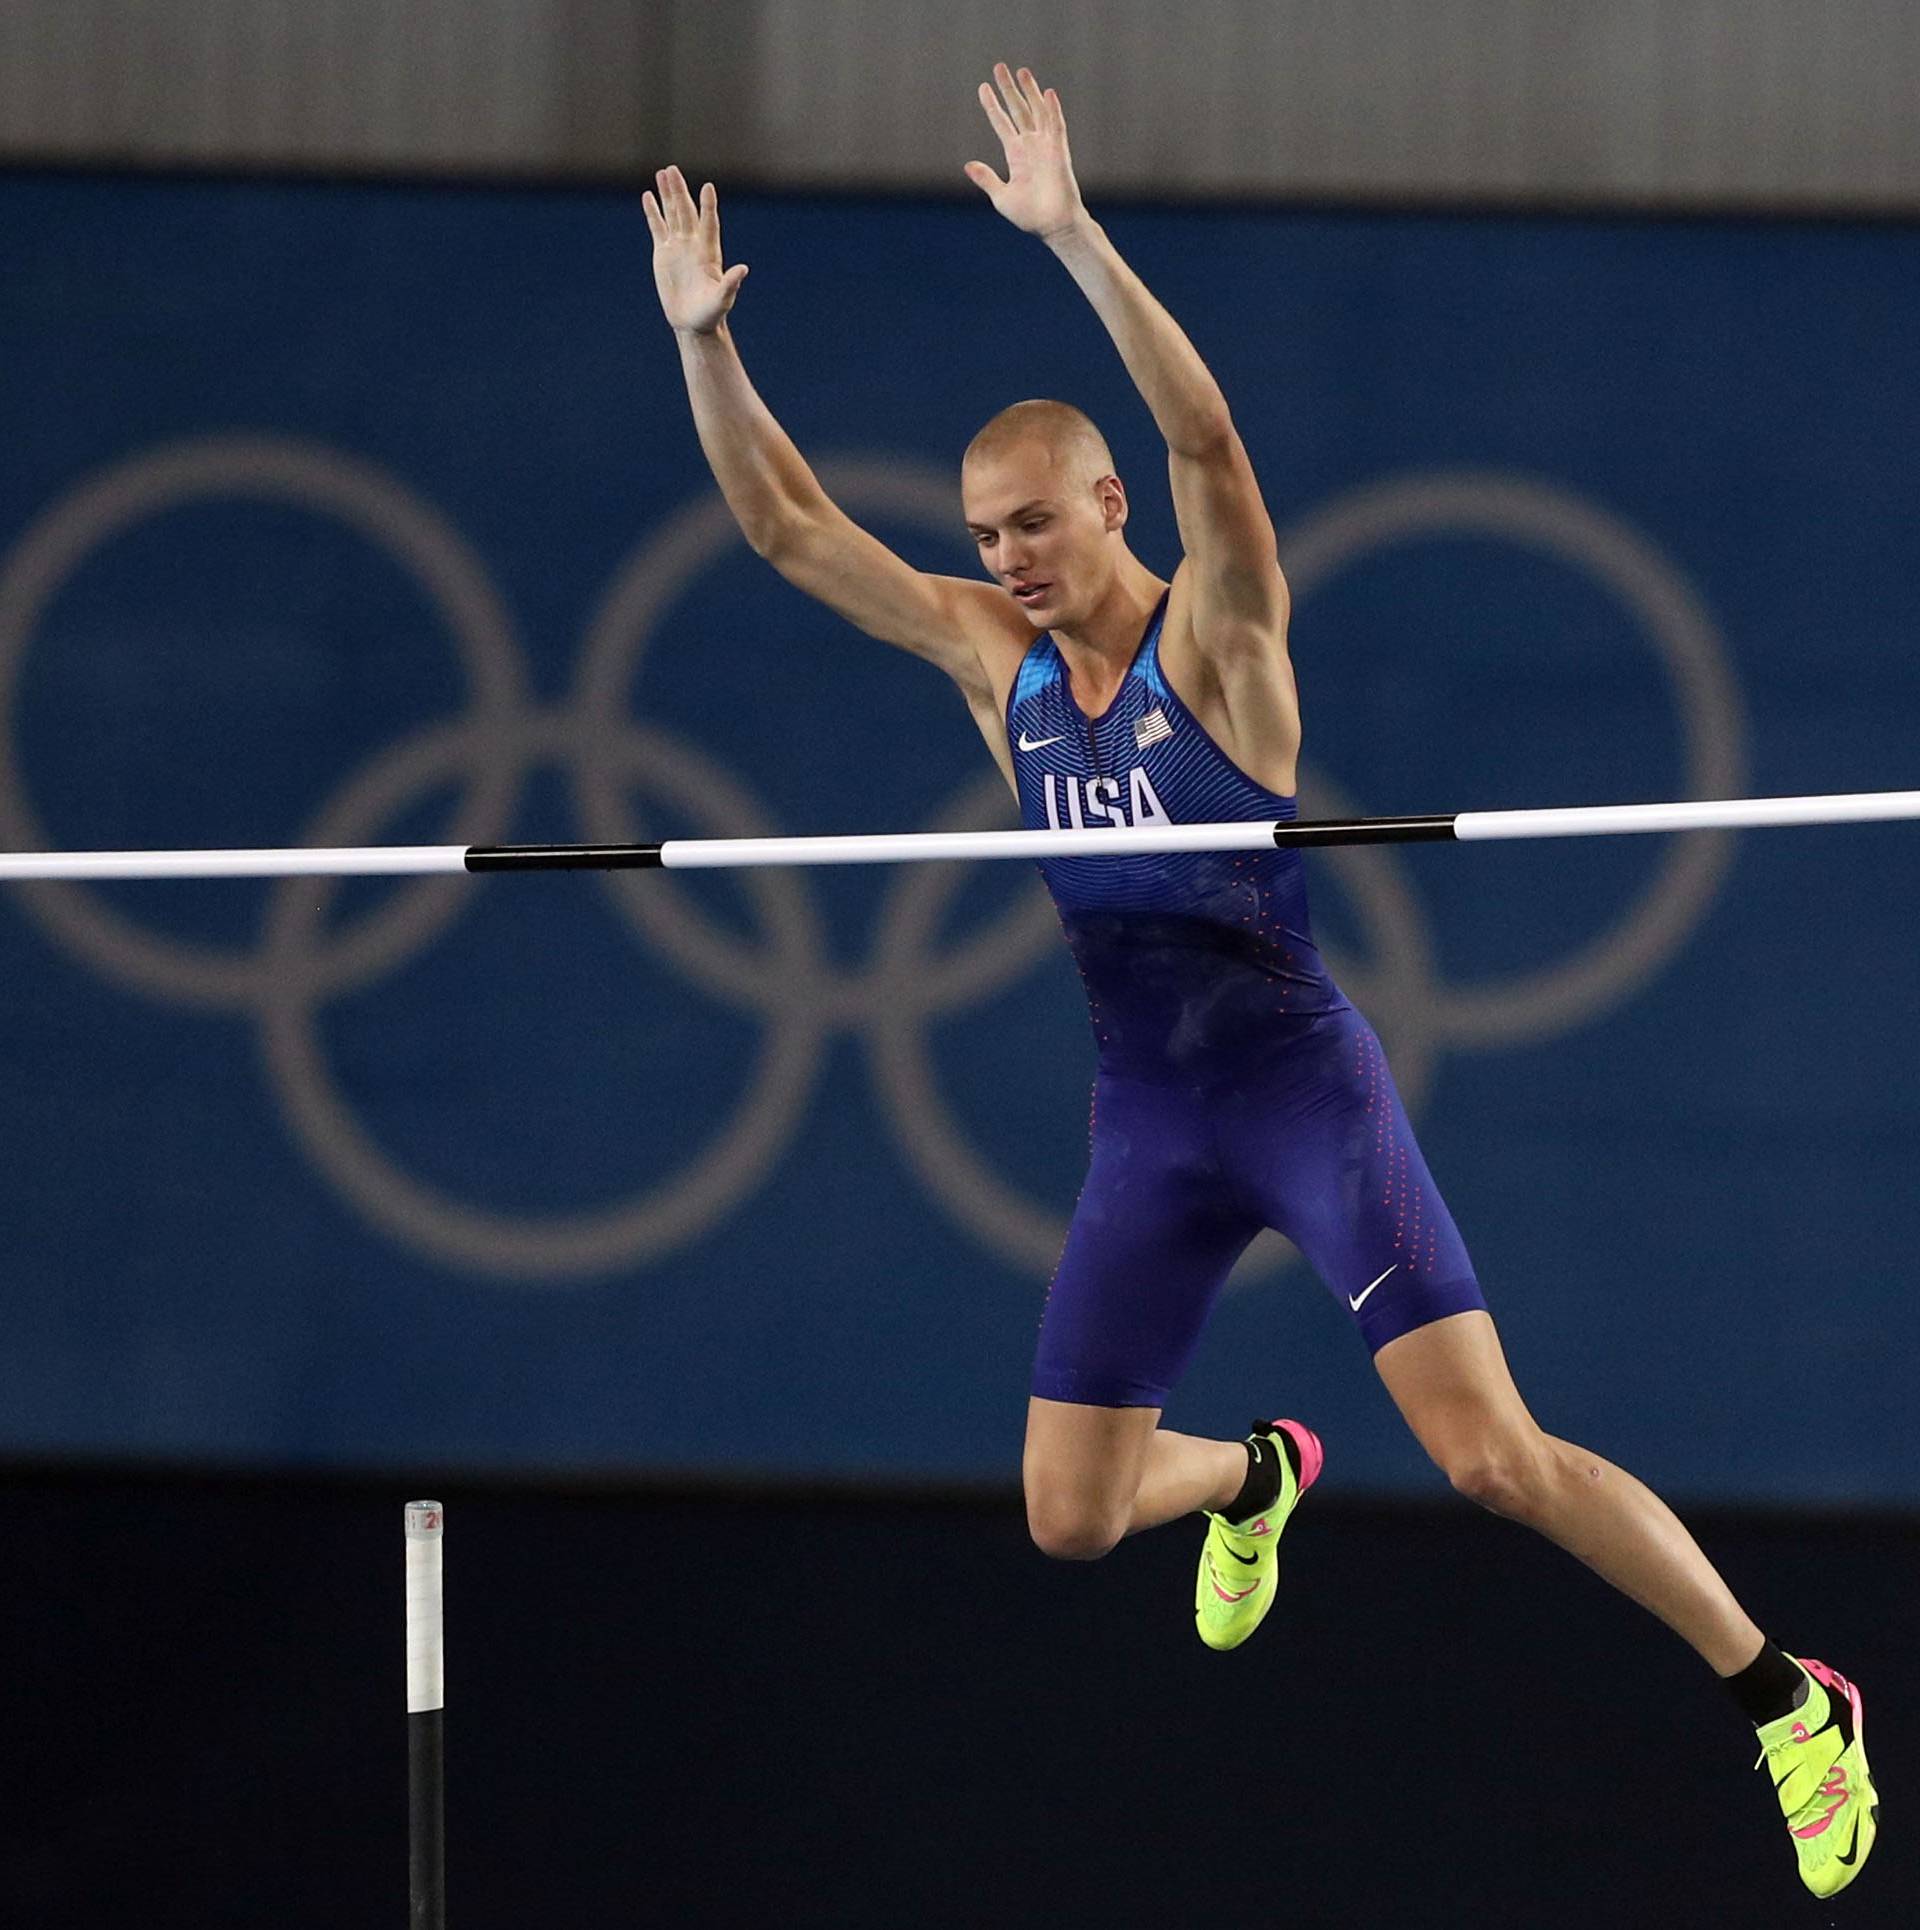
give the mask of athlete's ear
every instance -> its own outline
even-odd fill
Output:
[[[1101,479],[1095,486],[1103,517],[1104,527],[1110,533],[1123,528],[1128,520],[1129,508],[1124,486],[1117,477],[1111,475]]]

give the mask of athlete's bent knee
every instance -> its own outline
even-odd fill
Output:
[[[1125,1534],[1126,1521],[1107,1510],[1098,1510],[1071,1502],[1030,1496],[1027,1511],[1030,1536],[1040,1551],[1057,1560],[1095,1561],[1109,1553]]]
[[[1524,1443],[1475,1442],[1459,1451],[1436,1457],[1456,1491],[1485,1509],[1510,1519],[1525,1521],[1537,1509],[1542,1489],[1544,1472],[1538,1452]]]

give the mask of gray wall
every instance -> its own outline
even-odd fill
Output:
[[[670,6],[589,0],[0,0],[0,153],[75,159],[217,166],[530,172],[625,171],[667,125],[667,60],[676,10]]]
[[[1908,0],[1186,0],[1056,0],[654,0],[0,0],[0,155],[220,166],[624,174],[671,156],[729,179],[958,190],[958,163],[983,149],[970,87],[996,55],[1029,61],[1063,89],[1088,185],[1137,193],[1473,198],[1902,210],[1920,208],[1920,10]]]

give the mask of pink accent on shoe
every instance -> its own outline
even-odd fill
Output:
[[[1842,1693],[1848,1700],[1853,1720],[1855,1740],[1861,1740],[1864,1721],[1863,1701],[1857,1688],[1838,1671],[1816,1660],[1804,1658],[1797,1658],[1808,1673],[1830,1690]]]
[[[1274,1427],[1285,1431],[1295,1444],[1300,1460],[1299,1490],[1303,1494],[1318,1479],[1324,1465],[1324,1450],[1316,1434],[1299,1422],[1289,1419],[1279,1419],[1272,1423]]]
[[[1821,1835],[1829,1828],[1836,1814],[1850,1800],[1847,1772],[1843,1764],[1836,1763],[1829,1772],[1827,1780],[1816,1793],[1834,1799],[1820,1817],[1811,1823],[1791,1830],[1790,1834],[1799,1839],[1805,1840]]]
[[[1251,1584],[1246,1588],[1236,1592],[1224,1589],[1209,1565],[1209,1580],[1216,1594],[1221,1600],[1230,1604],[1236,1603],[1244,1599],[1258,1587],[1258,1582]]]
[[[1858,1691],[1843,1674],[1819,1661],[1809,1658],[1799,1658],[1801,1665],[1817,1680],[1830,1689],[1837,1690],[1846,1696],[1857,1714],[1861,1709],[1861,1699]]]
[[[1835,1817],[1853,1797],[1844,1763],[1836,1762],[1831,1766],[1816,1795],[1832,1799],[1822,1814],[1810,1823],[1790,1831],[1795,1838],[1804,1840],[1819,1836],[1829,1829]],[[1860,1741],[1863,1729],[1863,1704],[1859,1691],[1839,1672],[1816,1660],[1797,1658],[1809,1674],[1831,1692],[1846,1696],[1852,1714],[1854,1739]],[[1793,1731],[1795,1741],[1806,1741],[1809,1733],[1804,1724],[1796,1722]]]

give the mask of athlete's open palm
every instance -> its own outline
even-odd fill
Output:
[[[710,182],[703,187],[697,207],[679,167],[671,166],[656,173],[658,201],[652,192],[643,193],[643,204],[653,241],[653,268],[658,294],[669,323],[676,329],[709,334],[733,305],[739,284],[749,272],[744,264],[724,270],[715,191]]]
[[[983,82],[979,90],[980,101],[1002,144],[1008,173],[1004,182],[986,163],[968,162],[964,173],[989,196],[996,210],[1023,231],[1044,236],[1069,226],[1081,211],[1081,198],[1073,171],[1063,113],[1056,90],[1042,90],[1031,71],[1023,67],[1016,75],[1003,62],[994,67],[995,86]]]

